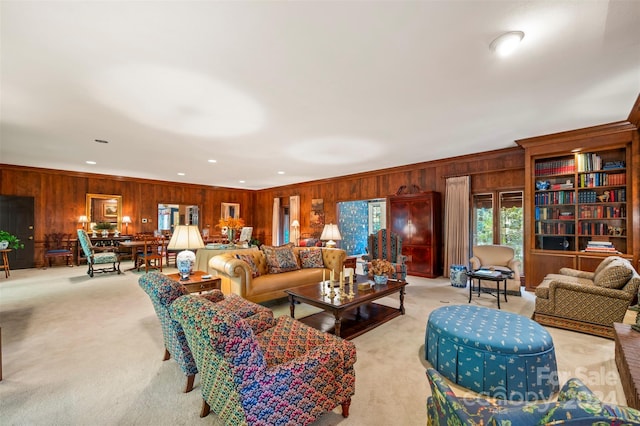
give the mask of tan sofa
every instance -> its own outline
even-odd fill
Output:
[[[514,251],[511,247],[499,245],[479,245],[473,247],[473,257],[470,258],[471,269],[474,270],[482,268],[492,268],[499,271],[507,272],[512,271],[512,277],[507,280],[507,294],[521,296],[520,261],[514,258]]]
[[[246,299],[257,303],[287,296],[285,290],[309,284],[318,283],[322,280],[324,270],[328,280],[331,269],[338,277],[346,257],[346,252],[341,249],[323,248],[318,248],[322,253],[322,258],[325,268],[302,268],[297,270],[273,274],[269,272],[264,252],[257,248],[253,250],[230,251],[221,255],[210,258],[209,265],[210,270],[214,271],[222,278],[223,282],[228,281],[230,292],[241,296]],[[251,266],[245,261],[236,258],[236,253],[243,255],[251,255],[260,275],[254,278]],[[301,250],[309,250],[309,247],[292,247],[293,252],[300,266],[299,254]]]
[[[613,323],[623,321],[628,308],[638,291],[640,277],[629,261],[617,256],[611,256],[604,259],[593,273],[569,268],[562,268],[559,274],[548,274],[543,281],[536,289],[536,299],[533,317],[540,324],[587,333],[609,338],[613,338]]]

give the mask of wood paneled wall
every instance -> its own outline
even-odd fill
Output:
[[[300,212],[301,234],[311,233],[310,220],[311,200],[317,198],[324,199],[325,223],[336,222],[337,202],[382,198],[395,194],[401,186],[417,185],[422,191],[436,191],[442,193],[444,199],[446,177],[472,175],[472,191],[477,192],[500,189],[524,189],[524,150],[518,147],[463,156],[346,176],[273,188],[257,191],[255,203],[258,208],[254,215],[254,232],[262,242],[271,243],[272,200],[279,196],[282,205],[288,205],[288,196],[300,195]]]
[[[78,217],[85,214],[86,193],[122,195],[122,214],[130,216],[133,223],[128,226],[129,233],[150,232],[157,228],[157,203],[164,203],[199,205],[200,228],[211,227],[212,232],[216,232],[222,202],[237,203],[241,204],[241,212],[253,212],[255,208],[253,191],[132,178],[83,173],[0,164],[0,191],[1,195],[29,196],[34,197],[35,210],[34,227],[35,251],[35,264],[40,267],[42,256],[42,246],[45,233],[54,232],[62,232],[75,233],[79,226]],[[141,218],[151,219],[149,223],[142,223]]]
[[[35,199],[34,238],[36,242],[35,262],[38,267],[42,254],[42,240],[47,232],[74,232],[79,226],[77,219],[85,213],[85,199],[87,193],[122,195],[122,213],[131,217],[133,222],[129,227],[129,233],[150,232],[157,228],[157,203],[191,204],[200,206],[200,228],[210,226],[215,233],[222,202],[241,204],[241,215],[247,225],[254,227],[254,236],[264,243],[271,243],[271,229],[273,198],[280,197],[282,205],[288,205],[289,195],[300,195],[301,233],[309,233],[311,199],[319,198],[324,200],[325,223],[336,222],[336,202],[381,198],[394,194],[402,186],[418,185],[422,191],[439,191],[444,195],[446,176],[472,175],[472,189],[476,191],[502,189],[516,189],[524,187],[524,150],[518,147],[363,173],[255,191],[112,176],[0,164],[0,195],[31,196]],[[141,218],[148,218],[152,221],[143,225]]]

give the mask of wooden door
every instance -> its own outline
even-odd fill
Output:
[[[21,240],[24,245],[24,249],[12,250],[9,254],[9,263],[11,269],[24,269],[34,267],[34,197],[6,196],[2,195],[0,198],[0,228],[14,235]]]

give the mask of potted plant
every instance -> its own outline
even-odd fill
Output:
[[[20,240],[14,235],[4,230],[0,230],[0,249],[8,249],[6,248],[15,249],[20,249],[24,248],[24,244],[20,242]]]
[[[389,261],[382,259],[374,259],[371,264],[370,273],[373,275],[375,284],[386,284],[389,276],[392,276],[395,271],[394,267]]]
[[[95,230],[102,230],[102,235],[103,237],[107,237],[109,233],[109,232],[113,227],[112,223],[108,222],[97,222],[94,227]]]

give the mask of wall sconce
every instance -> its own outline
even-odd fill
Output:
[[[297,246],[299,242],[299,232],[300,224],[298,220],[297,219],[292,221],[291,226],[293,229],[293,236],[292,234],[293,240],[296,245]]]
[[[326,244],[326,248],[335,248],[337,243],[333,240],[342,240],[341,235],[338,226],[335,224],[326,224],[324,228],[320,238],[322,240],[328,240]]]
[[[83,215],[79,217],[78,222],[82,224],[82,228],[84,229],[86,224],[89,222],[88,217],[85,215]]]
[[[132,221],[130,217],[128,216],[123,216],[121,221],[124,225],[125,223],[125,235],[128,235],[128,227],[129,223],[132,223]]]

